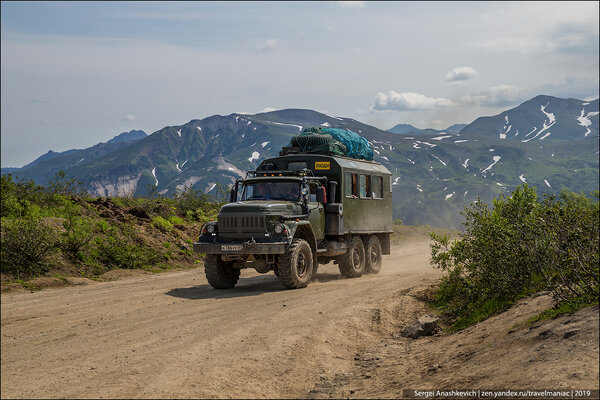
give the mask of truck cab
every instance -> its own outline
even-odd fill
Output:
[[[194,245],[194,251],[206,254],[205,271],[208,283],[216,289],[233,288],[238,281],[241,268],[253,268],[260,273],[274,272],[286,288],[304,288],[316,272],[319,264],[337,263],[342,274],[351,278],[358,277],[365,273],[378,273],[382,262],[382,256],[390,252],[390,234],[392,230],[391,175],[385,167],[375,162],[317,154],[285,154],[279,157],[264,160],[256,170],[248,173],[245,179],[236,181],[230,193],[230,202],[221,208],[217,220],[204,225],[198,240]]]

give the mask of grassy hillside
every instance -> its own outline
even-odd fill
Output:
[[[31,181],[13,181],[11,176],[1,176],[1,215],[2,219],[1,240],[1,267],[3,287],[10,282],[20,282],[27,286],[26,280],[39,276],[63,277],[76,276],[94,279],[113,269],[141,269],[149,271],[157,271],[178,267],[190,267],[197,263],[198,257],[193,255],[192,244],[195,240],[203,223],[216,217],[221,204],[218,199],[187,188],[171,198],[160,197],[151,189],[146,198],[94,197],[79,192],[75,180],[64,180],[64,175],[59,174],[48,187],[39,186]]]

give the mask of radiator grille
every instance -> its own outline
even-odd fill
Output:
[[[265,232],[265,216],[261,215],[237,215],[233,216],[218,216],[218,228],[220,232],[234,232],[238,233],[253,232]]]

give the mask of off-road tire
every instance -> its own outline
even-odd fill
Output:
[[[289,289],[293,289],[306,287],[312,277],[313,269],[313,256],[312,251],[308,242],[302,239],[294,239],[287,252],[279,258],[279,262],[276,267],[278,276],[284,286]]]
[[[206,257],[204,265],[206,278],[211,286],[216,289],[229,289],[235,287],[240,275],[240,270],[232,267],[230,263],[222,261],[220,255],[208,254]]]
[[[365,250],[363,242],[359,236],[353,236],[350,242],[348,252],[338,257],[338,264],[341,274],[349,278],[353,278],[360,277],[365,271]]]
[[[376,235],[373,235],[369,237],[365,246],[366,263],[365,268],[365,273],[371,274],[375,274],[379,273],[381,268],[382,262],[382,250],[380,241]]]

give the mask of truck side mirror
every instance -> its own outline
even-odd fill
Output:
[[[318,186],[316,189],[316,198],[317,202],[324,204],[325,202],[325,188],[322,186]]]

